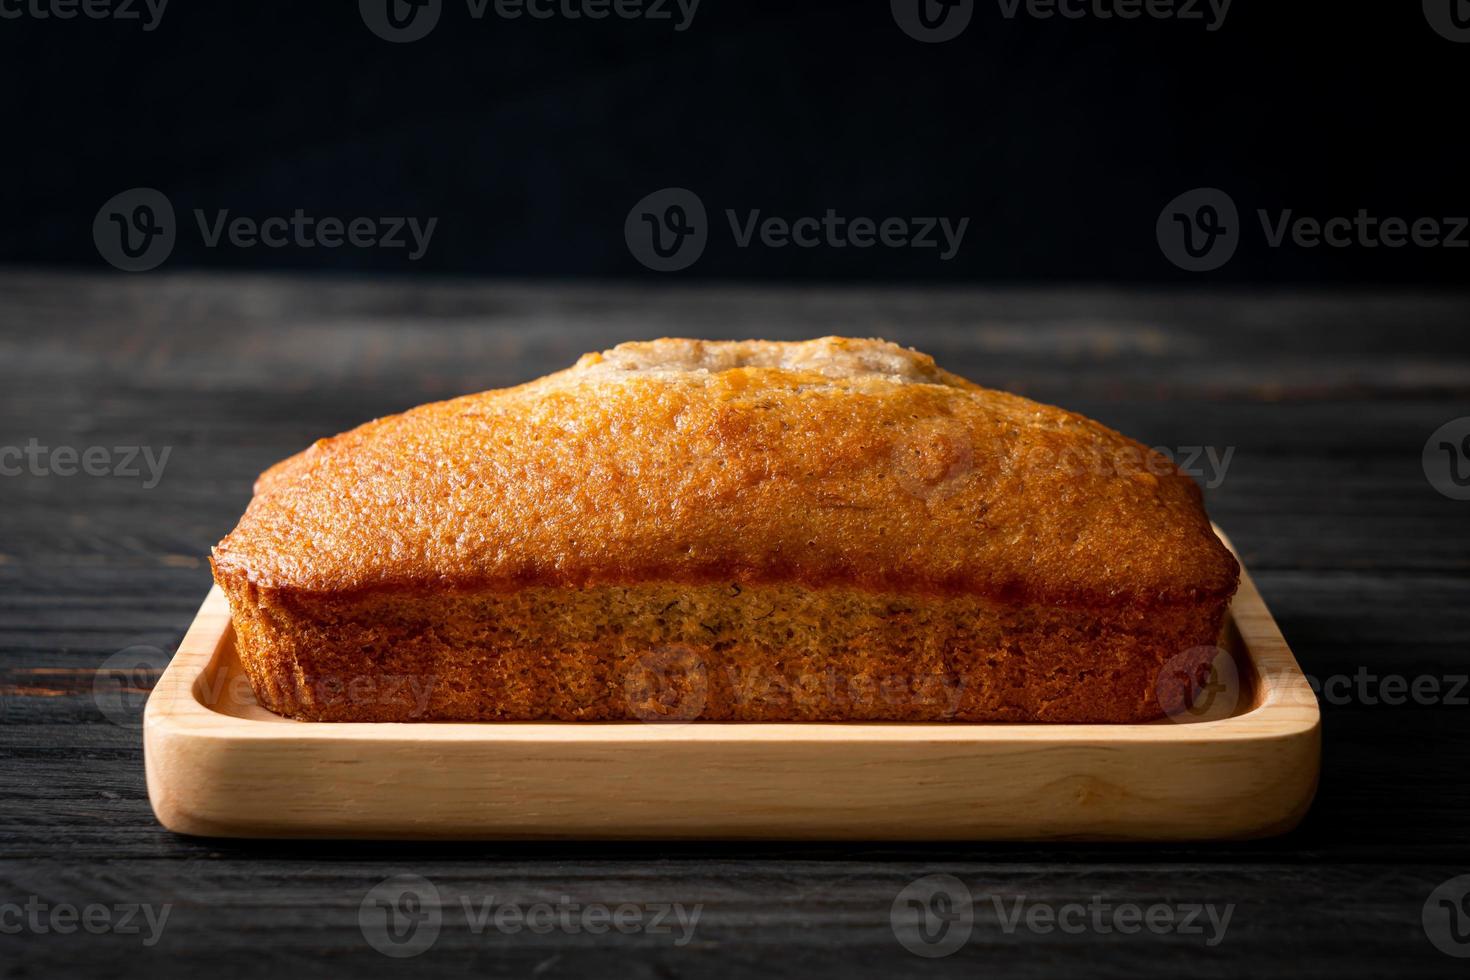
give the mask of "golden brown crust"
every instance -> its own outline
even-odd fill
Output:
[[[426,405],[322,441],[264,473],[242,522],[213,552],[217,574],[272,590],[331,596],[382,590],[484,592],[540,587],[731,582],[855,588],[877,593],[971,596],[1012,604],[1105,608],[1137,603],[1214,605],[1234,592],[1238,567],[1209,527],[1195,482],[1136,442],[1079,415],[971,384],[935,367],[931,358],[883,342],[830,338],[798,344],[661,340],[585,357],[573,368],[523,386]]]
[[[982,599],[884,595],[842,588],[810,590],[793,586],[683,585],[606,586],[578,589],[535,587],[513,592],[413,596],[381,592],[351,598],[275,593],[228,581],[243,664],[261,703],[280,714],[316,721],[885,721],[1140,722],[1159,718],[1200,666],[1211,661],[1224,607],[1135,607],[1100,617],[1089,610],[1006,606]]]
[[[693,684],[701,720],[1142,721],[1162,715],[1157,686],[1215,641],[1239,569],[1206,520],[1198,487],[1167,460],[1087,418],[975,385],[937,368],[929,357],[881,342],[831,338],[799,344],[666,340],[621,346],[530,384],[427,405],[323,441],[265,472],[242,522],[213,552],[214,574],[231,601],[241,660],[262,703],[283,714],[314,720],[663,720],[688,708]]]

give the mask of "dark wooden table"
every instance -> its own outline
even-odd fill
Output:
[[[1192,293],[1075,289],[957,291],[479,284],[9,272],[0,278],[0,446],[46,449],[47,476],[29,461],[0,480],[0,963],[6,976],[233,974],[295,976],[403,969],[420,974],[649,976],[1172,975],[1464,976],[1466,963],[1435,949],[1420,921],[1427,898],[1442,881],[1470,872],[1470,705],[1453,680],[1470,672],[1470,504],[1439,494],[1426,479],[1420,455],[1432,431],[1470,410],[1470,296],[1360,293]],[[1299,830],[1279,840],[1202,845],[649,843],[404,844],[222,841],[176,837],[155,824],[146,797],[136,697],[98,701],[93,677],[114,654],[137,645],[172,651],[210,583],[204,556],[240,515],[256,472],[317,438],[430,399],[527,380],[617,341],[663,335],[805,337],[831,333],[884,336],[928,351],[959,374],[1088,413],[1153,445],[1235,450],[1221,482],[1207,491],[1211,512],[1237,543],[1308,673],[1353,678],[1324,703],[1324,775],[1316,806]],[[422,874],[448,895],[517,906],[681,903],[702,908],[692,941],[676,946],[677,934],[475,933],[450,909],[436,945],[415,959],[387,960],[366,942],[358,910],[370,887],[397,873]],[[1111,903],[1235,906],[1223,942],[1194,934],[1006,931],[992,899],[1056,908],[1093,899]],[[956,875],[976,897],[971,939],[947,958],[919,958],[896,942],[889,908],[906,883],[935,871]],[[160,481],[125,475],[120,446],[171,450]],[[1387,677],[1436,678],[1441,694],[1394,705],[1380,697]],[[161,936],[121,931],[128,903],[171,906]],[[59,447],[107,449],[111,476],[70,475]],[[54,910],[101,905],[97,929],[60,933]]]

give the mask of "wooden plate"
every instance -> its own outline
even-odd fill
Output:
[[[1317,782],[1320,740],[1318,703],[1248,574],[1243,573],[1212,674],[1200,696],[1169,720],[1145,725],[933,724],[517,723],[338,724],[299,722],[273,715],[256,704],[237,660],[227,601],[213,589],[149,700],[145,718],[146,782],[161,824],[180,833],[224,837],[509,838],[1056,839],[1205,839],[1268,836],[1293,828],[1310,804]]]

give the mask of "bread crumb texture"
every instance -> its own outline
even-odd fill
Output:
[[[1163,665],[1216,638],[1239,568],[1209,527],[1197,485],[1165,458],[1087,418],[959,379],[922,354],[881,341],[828,338],[799,343],[656,340],[584,356],[573,368],[525,385],[423,406],[322,441],[264,473],[242,521],[213,551],[214,576],[230,598],[241,659],[263,704],[285,715],[322,720],[704,719],[709,720],[988,720],[1133,721],[1160,716],[1155,687]]]

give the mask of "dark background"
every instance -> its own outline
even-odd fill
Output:
[[[899,30],[887,3],[704,0],[685,32],[667,21],[470,18],[464,0],[447,0],[435,30],[417,42],[391,45],[368,31],[354,2],[172,2],[151,33],[138,21],[0,19],[0,72],[6,151],[0,164],[0,262],[105,269],[91,240],[91,218],[112,194],[138,185],[162,189],[185,222],[194,207],[262,218],[301,208],[316,216],[411,215],[440,218],[428,255],[409,263],[402,250],[205,247],[190,223],[165,268],[321,269],[516,277],[660,277],[635,263],[622,238],[623,219],[637,199],[663,186],[685,186],[701,196],[718,227],[705,256],[679,278],[971,282],[1055,281],[1463,284],[1470,249],[1266,248],[1254,210],[1289,208],[1301,215],[1453,216],[1470,212],[1463,186],[1469,139],[1460,100],[1470,71],[1470,48],[1437,35],[1417,2],[1367,4],[1234,2],[1218,32],[1202,21],[1003,18],[996,0],[978,0],[970,27],[949,43],[921,44]],[[735,248],[723,220],[724,207],[773,215],[970,216],[960,255],[942,263],[932,249]],[[1197,186],[1219,186],[1239,204],[1247,238],[1229,265],[1205,275],[1177,271],[1158,251],[1153,223],[1167,200]]]
[[[1440,884],[1470,873],[1470,708],[1464,700],[1323,699],[1321,785],[1312,811],[1292,834],[1260,841],[1121,844],[1034,843],[528,842],[413,844],[196,839],[164,831],[149,808],[140,725],[144,690],[107,714],[95,694],[99,672],[130,647],[174,651],[210,585],[207,552],[239,519],[257,473],[318,437],[423,401],[529,380],[624,339],[676,334],[794,339],[836,332],[891,336],[971,379],[1077,409],[1153,445],[1236,448],[1224,482],[1206,492],[1210,514],[1230,535],[1304,670],[1314,677],[1432,678],[1447,691],[1470,671],[1470,503],[1436,493],[1420,464],[1424,443],[1445,421],[1470,414],[1469,297],[1294,290],[996,289],[729,286],[458,283],[292,276],[40,272],[0,275],[0,445],[173,447],[163,480],[25,476],[0,480],[0,901],[173,903],[174,913],[156,947],[124,935],[0,934],[0,976],[20,979],[449,976],[666,980],[975,978],[1465,978],[1465,962],[1436,950],[1421,924],[1425,903]],[[431,952],[392,963],[368,946],[357,913],[371,887],[400,872],[423,875],[445,891],[503,903],[665,901],[705,906],[693,944],[679,949],[657,936],[477,935],[449,923]],[[1227,939],[1210,949],[1196,936],[1004,932],[990,899],[1086,903],[1094,894],[1110,901],[1235,904]],[[923,960],[900,947],[888,922],[893,899],[912,880],[937,871],[958,876],[980,901],[973,938],[951,957]]]
[[[902,33],[885,3],[704,1],[685,33],[664,22],[474,21],[452,0],[427,39],[394,46],[370,34],[354,3],[172,1],[153,33],[132,22],[0,18],[0,443],[172,449],[162,482],[31,474],[0,480],[0,902],[171,903],[176,911],[156,948],[125,935],[0,934],[0,977],[342,976],[741,977],[1464,977],[1466,962],[1435,949],[1421,923],[1425,903],[1442,883],[1470,873],[1470,708],[1463,703],[1323,700],[1322,787],[1301,827],[1272,840],[1133,845],[1044,843],[537,842],[410,844],[212,840],[171,835],[154,819],[144,779],[140,688],[125,718],[100,708],[98,672],[130,648],[174,651],[210,585],[207,552],[238,521],[262,469],[328,435],[426,401],[526,381],[620,341],[658,337],[884,336],[927,352],[964,377],[1083,412],[1150,445],[1239,450],[1206,504],[1238,548],[1304,670],[1311,675],[1463,679],[1470,670],[1470,504],[1435,492],[1422,455],[1443,424],[1470,416],[1470,250],[1264,247],[1254,209],[1403,218],[1464,216],[1470,46],[1442,39],[1414,0],[1360,4],[1236,0],[1219,32],[1198,22],[1005,20],[990,0],[955,41],[923,45]],[[705,906],[695,943],[677,950],[653,937],[479,936],[448,928],[431,953],[391,964],[367,946],[357,915],[369,888],[404,871],[500,903],[674,901]],[[1187,937],[1005,934],[987,903],[966,948],[941,961],[914,958],[895,942],[888,910],[904,885],[934,871],[957,875],[979,896],[1238,905],[1228,940],[1212,950]],[[725,207],[777,215],[970,216],[964,247],[951,263],[926,250],[736,248],[719,232],[697,264],[677,274],[646,271],[628,251],[622,223],[636,200],[668,185],[696,190],[718,222]],[[189,227],[159,270],[130,276],[105,265],[92,240],[92,220],[107,199],[134,186],[163,190],[185,223],[194,207],[248,215],[439,217],[424,259],[376,249],[206,249]],[[1153,226],[1166,201],[1201,185],[1226,189],[1249,224],[1245,243],[1221,270],[1189,275],[1164,259]]]

